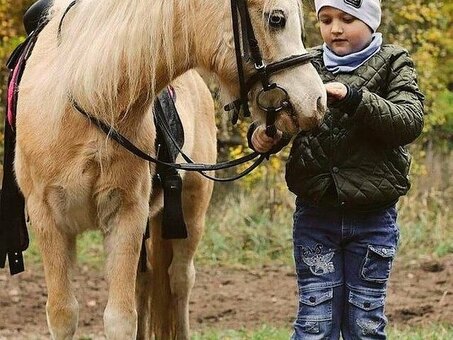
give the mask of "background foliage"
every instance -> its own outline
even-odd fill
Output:
[[[426,95],[426,122],[425,133],[420,143],[433,141],[437,144],[442,143],[451,143],[453,131],[453,92],[453,81],[452,77],[453,65],[453,27],[451,23],[453,15],[453,3],[449,1],[409,0],[383,1],[383,21],[380,31],[384,34],[386,42],[398,44],[408,49],[416,63],[419,74],[420,87]],[[33,2],[32,0],[0,0],[0,64],[4,65],[7,58],[13,49],[24,37],[24,32],[22,24],[22,16],[25,11]],[[305,1],[306,15],[306,29],[305,38],[307,47],[321,43],[314,13],[314,5],[312,0]],[[3,66],[1,72],[1,101],[4,102],[4,93],[6,70]],[[224,121],[221,125],[221,133],[225,134],[225,129],[231,129]]]
[[[415,157],[412,170],[414,186],[409,195],[401,200],[400,221],[407,230],[407,237],[403,247],[408,253],[422,243],[426,246],[426,251],[442,255],[453,251],[452,233],[448,227],[452,220],[451,205],[453,192],[450,182],[453,166],[452,146],[453,128],[453,81],[452,77],[453,63],[452,57],[453,47],[453,3],[449,1],[409,0],[392,1],[383,1],[383,20],[380,30],[384,35],[385,41],[401,45],[410,51],[418,70],[420,87],[426,95],[426,122],[423,135],[411,148]],[[229,186],[224,185],[216,188],[209,224],[201,255],[204,261],[230,260],[246,263],[267,259],[272,260],[279,257],[290,258],[290,223],[293,197],[287,192],[283,177],[284,163],[288,150],[284,150],[280,155],[271,158],[269,162],[240,182]],[[0,0],[0,65],[5,65],[6,59],[18,43],[24,39],[24,30],[22,26],[22,16],[33,0]],[[234,129],[229,122],[229,117],[221,112],[222,105],[217,101],[220,152],[224,157],[235,156],[248,152],[243,139],[249,122],[244,122]],[[305,31],[304,38],[307,46],[313,46],[321,43],[312,0],[305,0]],[[7,73],[6,67],[1,67],[0,114],[4,111],[4,95]],[[235,249],[240,258],[231,259],[231,249]],[[231,225],[240,226],[233,231]]]

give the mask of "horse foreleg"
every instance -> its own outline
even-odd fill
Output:
[[[48,293],[46,309],[48,325],[52,338],[57,340],[72,339],[76,331],[78,322],[78,303],[73,292],[71,283],[72,269],[75,259],[75,236],[66,234],[54,221],[48,208],[43,205],[34,205],[29,201],[29,213],[32,224],[42,256]]]
[[[195,282],[196,273],[193,259],[204,228],[205,213],[207,205],[204,201],[201,205],[200,202],[196,204],[186,204],[185,215],[189,237],[184,240],[172,240],[173,256],[171,264],[168,270],[170,281],[170,285],[176,325],[176,339],[190,339],[189,312],[189,302],[190,294]],[[194,202],[191,195],[186,192],[186,199],[189,198]],[[203,191],[200,190],[199,194]]]
[[[151,270],[149,267],[146,272],[142,272],[140,267],[137,275],[136,294],[136,301],[138,317],[138,323],[137,340],[142,340],[151,339],[151,277]]]
[[[120,340],[131,339],[135,339],[137,334],[137,315],[135,299],[135,287],[137,275],[137,269],[142,240],[145,229],[148,211],[147,209],[140,209],[138,204],[130,204],[121,206],[116,216],[113,220],[117,221],[105,238],[107,254],[107,263],[106,267],[107,279],[109,283],[109,289],[108,302],[104,314],[104,321],[105,331],[108,339],[116,339]]]
[[[187,244],[189,240],[172,240],[173,250],[173,257],[172,262],[168,270],[169,275],[172,300],[172,305],[175,311],[176,335],[176,339],[186,340],[190,339],[189,314],[189,300],[190,294],[195,282],[195,269],[193,261],[194,252],[189,251]]]
[[[173,256],[171,264],[168,271],[170,279],[170,283],[173,305],[175,309],[176,327],[176,331],[177,339],[190,339],[189,314],[189,302],[190,294],[195,282],[195,269],[193,260],[204,229],[205,218],[213,188],[213,184],[201,178],[198,174],[188,173],[184,179],[183,200],[184,215],[188,230],[188,238],[184,240],[172,240]]]

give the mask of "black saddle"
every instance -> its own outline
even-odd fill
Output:
[[[23,19],[24,26],[26,31],[28,35],[32,33],[39,25],[39,24],[44,18],[47,13],[48,9],[52,6],[54,0],[39,0],[32,5],[25,13]]]

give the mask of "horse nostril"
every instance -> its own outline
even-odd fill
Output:
[[[322,102],[322,97],[318,97],[317,102],[317,109],[318,113],[322,113],[321,114],[325,113],[326,108],[325,107]]]

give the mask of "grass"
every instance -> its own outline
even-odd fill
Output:
[[[77,241],[77,249],[78,263],[83,266],[88,266],[94,269],[101,269],[104,263],[103,242],[100,232],[96,231],[90,231],[78,236]],[[30,236],[31,239],[30,246],[24,254],[26,264],[31,263],[36,264],[41,262],[41,258],[36,241],[32,233]]]
[[[274,340],[288,340],[290,336],[290,330],[274,328],[268,326],[264,326],[257,330],[226,330],[222,331],[216,330],[209,330],[194,334],[192,337],[193,340]],[[433,324],[423,328],[413,328],[409,327],[399,328],[390,328],[388,331],[388,340],[448,340],[453,339],[453,325],[441,325]]]
[[[453,216],[452,204],[453,200],[453,187],[450,182],[453,171],[453,151],[448,154],[435,153],[428,149],[424,164],[416,164],[419,168],[419,176],[413,180],[413,186],[408,195],[401,198],[399,206],[399,215],[398,222],[401,228],[400,256],[416,257],[421,254],[429,254],[441,257],[453,252],[453,230],[452,226]]]
[[[275,194],[274,184],[255,187],[251,190],[231,190],[226,194],[218,193],[210,209],[206,225],[206,229],[198,254],[198,262],[205,264],[218,264],[254,266],[270,263],[280,263],[292,265],[292,218],[294,197],[285,189]],[[398,223],[400,227],[401,234],[398,257],[415,259],[422,256],[434,256],[441,257],[453,252],[453,211],[451,207],[453,200],[453,187],[447,185],[443,188],[427,184],[424,177],[420,177],[414,181],[413,187],[407,196],[402,197],[398,205]]]

